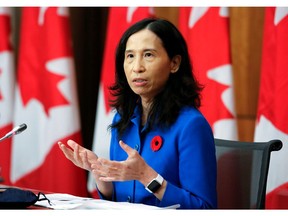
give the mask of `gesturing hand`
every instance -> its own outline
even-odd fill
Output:
[[[130,147],[122,141],[120,141],[119,144],[123,150],[127,153],[128,157],[125,161],[113,161],[100,158],[91,165],[93,174],[96,176],[99,176],[99,180],[108,182],[115,181],[138,180],[144,184],[148,184],[152,176],[158,175],[151,167],[148,166],[148,165],[140,155],[137,151]]]
[[[89,150],[81,146],[74,141],[73,140],[69,140],[68,139],[67,144],[70,148],[69,148],[62,143],[63,142],[58,142],[59,147],[67,158],[71,161],[77,166],[86,170],[91,171],[91,164],[96,162],[98,158],[96,154]]]

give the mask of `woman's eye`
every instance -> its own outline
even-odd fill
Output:
[[[152,53],[145,53],[145,57],[152,57],[153,56]]]
[[[133,58],[133,54],[127,54],[126,58]]]

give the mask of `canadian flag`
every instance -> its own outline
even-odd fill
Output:
[[[116,48],[121,36],[128,27],[134,23],[144,18],[149,17],[154,15],[153,8],[145,7],[110,7],[109,10],[106,39],[105,46],[103,63],[99,88],[97,107],[95,125],[94,133],[94,137],[92,149],[99,157],[105,158],[109,158],[110,137],[110,133],[107,131],[107,127],[112,123],[112,119],[114,114],[109,105],[109,101],[111,98],[108,87],[114,83],[115,69],[114,62],[115,64],[115,54]],[[91,175],[89,175],[88,184],[88,190],[93,197],[98,197],[95,188],[95,184],[93,179]]]
[[[13,115],[14,91],[15,85],[15,74],[14,57],[13,48],[10,40],[12,35],[11,28],[11,9],[8,7],[0,7],[0,137],[4,136],[7,133],[12,129],[13,119],[12,121]],[[11,145],[11,139],[7,139],[0,143],[0,178],[4,178],[2,184],[10,185],[9,173],[10,171]]]
[[[288,208],[288,124],[288,102],[287,98],[288,90],[288,7],[269,7],[265,9],[265,17],[263,43],[260,88],[259,96],[257,117],[254,140],[257,141],[267,141],[271,139],[280,139],[283,143],[282,149],[276,154],[271,155],[267,184],[266,208],[271,209]]]
[[[81,134],[75,76],[72,46],[69,23],[69,12],[68,8],[62,7],[40,7],[23,7],[22,12],[18,70],[18,84],[16,89],[15,102],[15,114],[14,125],[18,125],[22,123],[27,123],[27,130],[21,134],[13,137],[12,154],[11,181],[18,186],[32,188],[47,191],[66,193],[82,196],[87,196],[87,183],[86,174],[84,170],[77,167],[64,156],[56,142],[60,140],[65,142],[70,138],[81,144]]]
[[[209,122],[216,138],[220,138],[234,140],[238,140],[237,129],[237,123],[235,118],[234,97],[233,75],[231,63],[230,51],[229,28],[229,9],[225,7],[179,7],[179,28],[187,42],[188,47],[195,75],[201,84],[204,84],[204,89],[202,93],[202,105],[201,110]]]

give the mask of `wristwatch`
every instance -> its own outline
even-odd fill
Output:
[[[148,192],[153,193],[154,193],[160,188],[163,183],[164,179],[163,178],[159,173],[156,178],[154,178],[150,183],[149,182],[145,188]]]

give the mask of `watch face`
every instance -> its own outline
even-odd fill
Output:
[[[148,189],[152,191],[154,194],[158,189],[162,186],[159,184],[160,183],[155,180],[154,180],[148,185]]]

